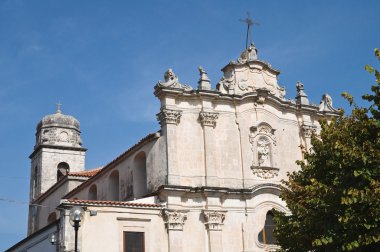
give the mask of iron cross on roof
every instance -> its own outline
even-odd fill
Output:
[[[56,113],[61,113],[61,108],[62,104],[59,102],[55,105],[57,105],[57,109]]]
[[[250,30],[253,25],[259,25],[259,23],[254,21],[250,16],[250,14],[251,13],[247,12],[247,17],[244,19],[239,19],[239,21],[247,24],[246,42],[246,50],[248,47],[248,39],[251,43],[251,37]]]

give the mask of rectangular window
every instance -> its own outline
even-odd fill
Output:
[[[145,252],[144,239],[144,233],[142,232],[124,232],[124,252]]]

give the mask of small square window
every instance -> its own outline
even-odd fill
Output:
[[[144,232],[124,232],[124,252],[145,252],[145,246]]]

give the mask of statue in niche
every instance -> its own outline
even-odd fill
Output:
[[[271,167],[270,156],[270,143],[268,140],[264,138],[260,138],[257,143],[258,162],[259,166]]]

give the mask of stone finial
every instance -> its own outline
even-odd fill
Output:
[[[331,96],[326,93],[327,94],[323,94],[322,99],[320,102],[319,109],[319,111],[324,112],[334,112],[337,110],[333,108],[332,104],[332,100]]]
[[[171,68],[170,68],[165,72],[164,76],[164,80],[166,81],[158,81],[157,86],[162,87],[166,87],[177,88],[187,90],[192,90],[192,89],[189,85],[183,84],[180,83],[178,78],[175,74]]]
[[[296,85],[297,90],[296,103],[296,104],[301,105],[309,105],[309,101],[305,92],[304,91],[304,86],[299,80]]]
[[[198,82],[198,89],[201,90],[211,90],[211,85],[210,80],[207,75],[207,73],[200,65],[198,68],[200,74],[200,78]]]
[[[166,209],[164,209],[162,213],[162,215],[164,219],[166,227],[169,230],[183,230],[183,226],[187,218],[187,216],[185,212],[178,211]]]
[[[223,223],[225,219],[225,211],[206,210],[203,210],[202,212],[205,220],[205,224],[207,229],[210,230],[215,230],[219,231],[222,229]]]
[[[159,122],[161,126],[168,124],[173,124],[177,125],[179,124],[182,113],[182,111],[180,110],[173,110],[169,109],[161,108],[160,113],[157,114],[157,119]]]

